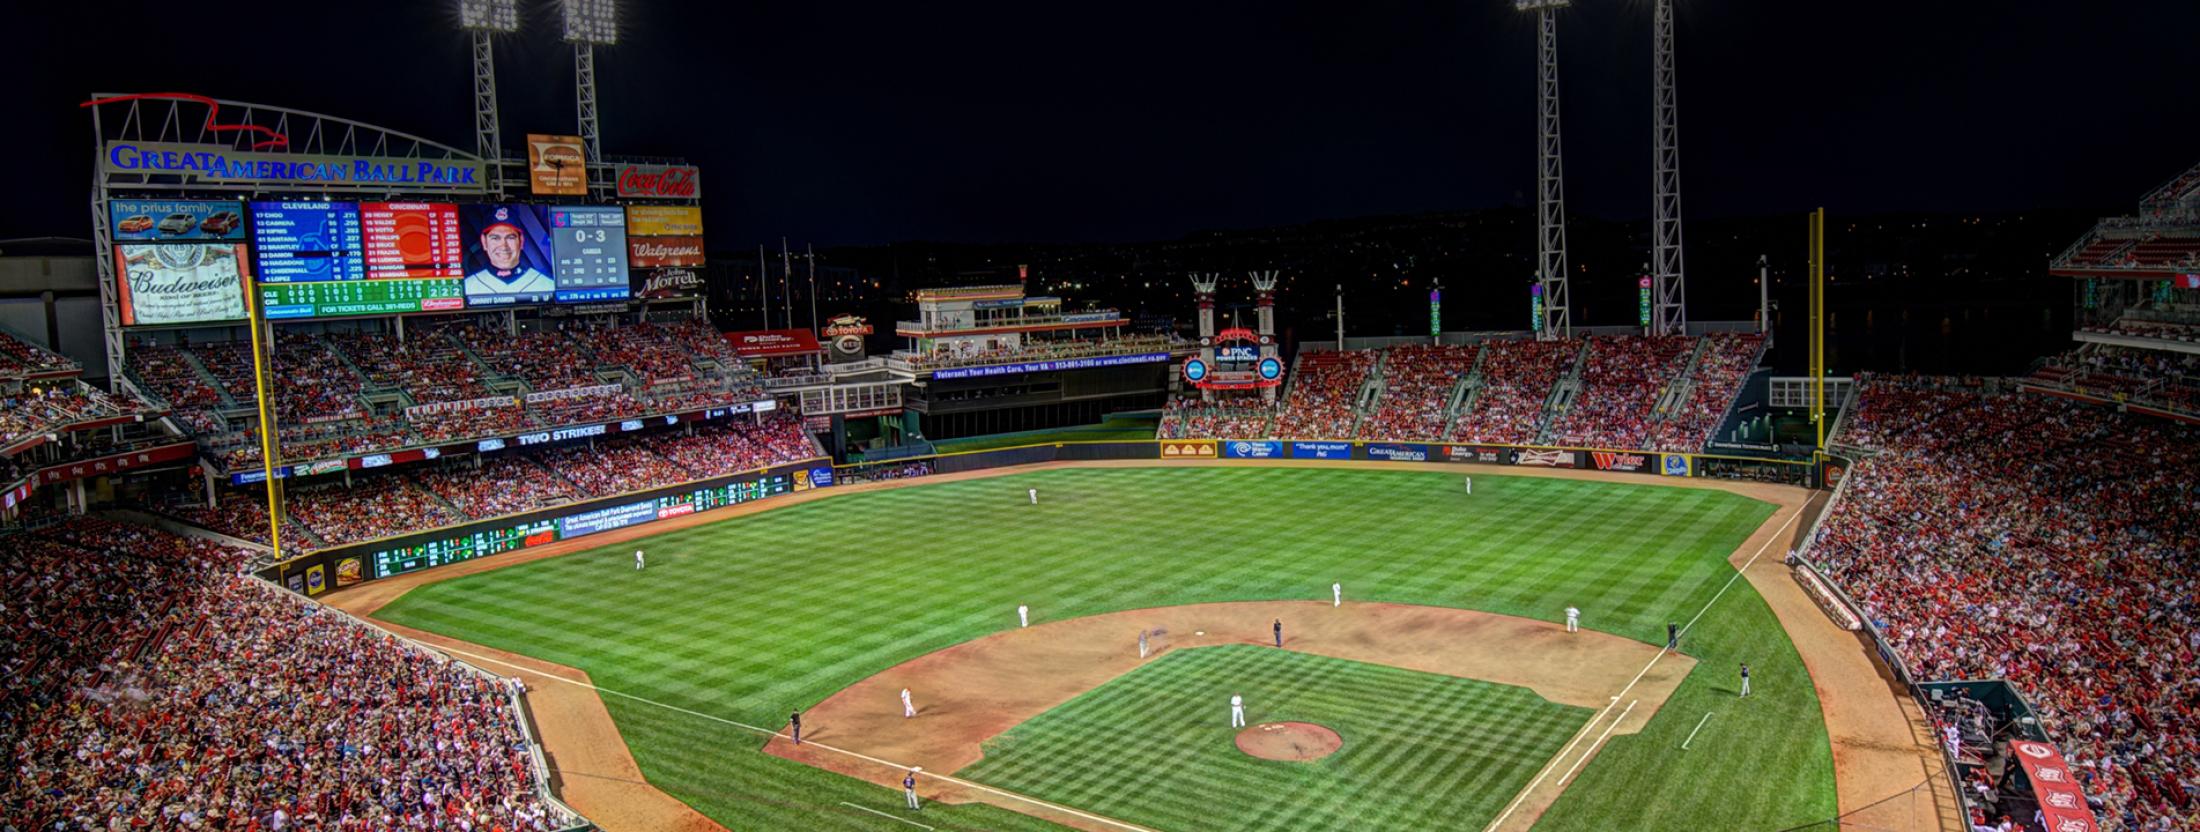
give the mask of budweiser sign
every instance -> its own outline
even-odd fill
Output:
[[[683,165],[625,164],[619,167],[616,177],[616,193],[619,198],[658,198],[699,199],[699,167]]]
[[[691,267],[704,265],[703,241],[701,237],[630,237],[628,241],[630,249],[630,266],[636,268]]]

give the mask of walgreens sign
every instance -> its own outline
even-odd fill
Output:
[[[617,196],[621,198],[650,198],[695,199],[700,197],[699,168],[694,165],[621,164],[615,178]]]

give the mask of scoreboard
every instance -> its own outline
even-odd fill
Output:
[[[250,206],[256,279],[265,316],[272,320],[464,309],[459,261],[461,246],[455,205],[434,203],[252,202]]]
[[[623,300],[629,296],[625,209],[617,206],[554,207],[551,212],[557,288],[555,299],[560,302]]]

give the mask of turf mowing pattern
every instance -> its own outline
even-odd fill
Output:
[[[378,614],[391,621],[585,669],[599,686],[753,725],[779,727],[790,709],[809,706],[847,685],[914,657],[1014,626],[1019,602],[1042,621],[1151,606],[1282,598],[1327,600],[1329,583],[1342,580],[1350,599],[1477,609],[1556,621],[1569,603],[1582,608],[1584,627],[1660,644],[1666,622],[1691,617],[1735,574],[1725,560],[1773,507],[1722,491],[1492,475],[1477,467],[1474,496],[1450,473],[1349,469],[1162,468],[1061,469],[839,496],[648,538],[649,569],[633,571],[631,542],[419,587]],[[1776,829],[1833,815],[1831,754],[1808,675],[1768,607],[1740,580],[1703,619],[1683,648],[1701,663],[1640,736],[1616,737],[1538,826],[1552,830]],[[838,800],[894,811],[899,794],[761,753],[757,734],[609,695],[604,700],[650,782],[733,829],[887,829],[905,826],[838,807]],[[944,828],[1057,829],[990,807],[929,807],[922,822]],[[1733,699],[1735,662],[1751,663],[1756,690],[1746,704]],[[1704,712],[1720,712],[1686,753],[1677,747]],[[1039,488],[1042,505],[1027,505],[1025,488]]]
[[[962,772],[970,779],[1159,829],[1250,830],[1481,828],[1594,713],[1544,700],[1528,689],[1256,646],[1232,645],[1175,651],[1010,730],[986,745],[984,760]],[[1244,695],[1248,724],[1304,720],[1338,731],[1345,744],[1331,756],[1304,762],[1260,760],[1237,750],[1227,716],[1229,695]]]

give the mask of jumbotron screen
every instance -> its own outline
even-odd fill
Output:
[[[255,275],[264,315],[272,320],[452,310],[465,308],[458,271],[456,206],[430,203],[254,202],[250,204]]]

